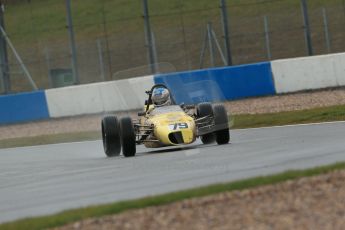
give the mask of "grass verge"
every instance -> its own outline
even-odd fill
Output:
[[[79,133],[66,133],[62,134],[46,135],[30,137],[13,138],[9,139],[0,140],[0,149],[3,148],[21,147],[28,146],[43,145],[48,144],[52,144],[68,142],[84,141],[100,139],[101,137],[101,133],[99,132],[81,132]]]
[[[233,124],[232,129],[252,128],[274,126],[282,125],[301,124],[320,122],[339,121],[345,121],[345,105],[340,106],[336,106],[306,110],[295,111],[252,115],[236,115],[232,117]],[[72,133],[40,136],[8,139],[0,140],[0,148],[5,148],[29,146],[35,145],[50,144],[68,142],[83,141],[100,139],[101,135],[100,131],[95,131],[93,132]]]
[[[86,218],[95,217],[120,213],[128,210],[148,207],[168,204],[186,199],[205,196],[230,191],[247,189],[270,184],[274,184],[294,179],[305,177],[309,177],[331,172],[337,170],[345,169],[345,163],[332,164],[332,165],[314,168],[313,169],[289,171],[275,175],[258,177],[227,183],[218,184],[192,189],[151,197],[102,205],[66,211],[54,215],[35,218],[25,219],[0,225],[0,230],[19,229],[44,229],[59,226]]]
[[[339,106],[335,106],[319,108],[312,109],[306,110],[293,111],[274,113],[265,114],[249,115],[237,115],[232,118],[234,123],[233,128],[239,128],[237,129],[246,128],[252,128],[283,125],[302,124],[322,122],[339,121],[345,121],[345,105],[341,105]]]

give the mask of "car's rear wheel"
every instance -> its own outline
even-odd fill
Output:
[[[216,131],[215,130],[216,142],[220,145],[229,143],[230,139],[229,123],[229,119],[226,108],[223,106],[225,105],[217,104],[213,106],[214,119],[215,123],[215,127]]]
[[[130,157],[135,156],[136,150],[135,134],[133,125],[132,121],[130,117],[124,117],[120,119],[121,137],[122,148],[123,154],[126,157]]]
[[[104,150],[105,154],[109,157],[117,156],[119,155],[121,151],[120,132],[119,125],[117,117],[113,116],[107,116],[109,117],[104,117],[101,124],[102,128],[102,137]]]
[[[213,111],[212,104],[210,103],[205,102],[197,105],[197,115],[198,117],[213,116]],[[210,144],[215,142],[216,141],[216,137],[214,133],[207,133],[209,134],[202,135],[200,138],[203,144]]]

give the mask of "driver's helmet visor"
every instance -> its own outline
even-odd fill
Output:
[[[170,100],[170,93],[168,89],[162,87],[158,87],[153,90],[152,96],[152,100],[154,104],[159,105],[165,104],[166,102]]]

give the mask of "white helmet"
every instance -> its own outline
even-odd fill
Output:
[[[154,89],[152,93],[152,101],[155,105],[159,106],[170,105],[171,103],[170,94],[169,90],[163,87],[158,87]]]

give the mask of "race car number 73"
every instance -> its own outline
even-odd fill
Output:
[[[186,128],[188,128],[188,124],[186,123],[176,123],[174,124],[170,124],[169,127],[170,130],[188,129]]]

